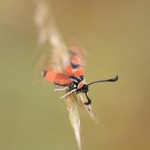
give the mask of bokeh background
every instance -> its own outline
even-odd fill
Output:
[[[150,67],[150,1],[146,0],[116,0],[112,1],[100,0],[49,0],[48,2],[51,6],[59,30],[63,36],[65,42],[73,34],[78,35],[87,49],[86,81],[88,82],[99,79],[104,79],[114,77],[117,73],[119,76],[119,81],[115,83],[98,84],[91,86],[89,94],[92,100],[92,105],[93,109],[99,117],[99,124],[97,125],[91,120],[79,109],[82,132],[83,150],[142,150],[140,149],[149,150],[150,148]],[[37,31],[34,22],[35,6],[33,1],[15,0],[0,0],[0,86],[0,150],[77,150],[77,146],[72,128],[69,121],[67,112],[65,102],[59,99],[60,93],[56,95],[53,91],[53,86],[46,82],[33,84],[32,79],[32,72],[41,47],[37,41]]]

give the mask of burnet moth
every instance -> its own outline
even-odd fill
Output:
[[[96,83],[103,82],[114,82],[118,80],[118,76],[117,76],[114,78],[104,80],[100,80],[92,82],[87,84],[85,81],[84,74],[84,68],[83,61],[80,54],[75,51],[73,51],[69,50],[70,58],[70,62],[63,73],[51,70],[50,71],[46,70],[42,71],[42,76],[48,81],[55,84],[56,85],[65,87],[63,89],[63,90],[67,89],[68,89],[68,93],[67,93],[63,96],[60,98],[64,98],[74,92],[77,94],[82,93],[84,93],[87,99],[87,102],[83,103],[86,105],[90,105],[91,103],[91,101],[89,97],[88,96],[89,86]],[[54,89],[57,90],[62,90],[62,89]]]

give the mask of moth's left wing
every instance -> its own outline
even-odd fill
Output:
[[[46,80],[57,85],[62,86],[69,86],[71,84],[71,80],[70,80],[69,76],[66,75],[66,74],[53,71],[45,71],[45,69],[42,73],[42,75],[44,78]]]

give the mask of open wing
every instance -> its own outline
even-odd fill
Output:
[[[60,86],[69,86],[71,83],[71,81],[69,77],[63,73],[59,73],[54,71],[43,71],[42,74],[45,79],[50,82]]]
[[[80,43],[76,41],[72,41],[69,46],[70,62],[71,63],[67,66],[65,71],[67,75],[72,76],[84,76],[85,59],[85,52],[83,46],[82,47]]]

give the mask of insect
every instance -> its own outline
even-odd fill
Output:
[[[64,98],[66,97],[72,93],[74,92],[77,94],[84,93],[87,99],[87,101],[83,104],[88,105],[92,104],[91,103],[91,99],[88,96],[89,86],[96,83],[103,82],[114,82],[118,80],[118,76],[115,76],[117,77],[111,79],[101,80],[95,81],[87,84],[85,81],[84,74],[84,63],[80,54],[75,51],[73,51],[69,50],[70,58],[70,64],[67,65],[65,70],[64,73],[51,70],[50,71],[46,70],[42,71],[42,76],[48,81],[55,84],[56,85],[64,87],[63,89],[55,89],[55,91],[58,90],[63,90],[68,89],[68,92],[63,96],[60,98]]]

